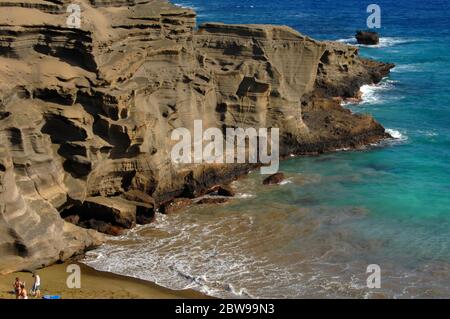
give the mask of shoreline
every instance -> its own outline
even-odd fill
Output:
[[[207,299],[214,298],[193,290],[181,290],[179,291],[168,289],[151,282],[139,279],[96,270],[77,261],[71,261],[60,264],[55,264],[44,268],[37,271],[41,278],[41,297],[45,295],[57,295],[64,299]],[[32,274],[29,272],[18,272],[0,276],[0,299],[16,299],[11,288],[16,276],[21,280],[26,282],[26,288],[31,299],[33,299],[30,292],[33,282]],[[81,289],[71,289],[67,287],[66,282],[67,278],[70,274],[66,272],[66,267],[70,264],[76,264],[80,266],[81,272]]]
[[[36,32],[36,27],[51,38],[53,28],[64,26],[67,21],[60,15],[47,15],[46,8],[19,8],[15,5],[5,4],[8,9],[0,18],[8,22],[4,26],[11,52],[24,51],[24,55],[3,54],[2,61],[7,67],[1,70],[8,98],[0,115],[2,122],[0,132],[9,136],[12,128],[20,136],[18,152],[11,152],[9,143],[0,154],[0,200],[8,203],[2,215],[8,223],[0,224],[5,246],[0,266],[2,272],[30,269],[68,259],[105,242],[103,234],[118,235],[140,224],[151,223],[157,211],[173,210],[210,191],[211,187],[227,184],[254,169],[253,163],[203,163],[181,167],[167,156],[174,150],[169,134],[173,128],[192,129],[191,120],[199,117],[217,128],[252,124],[256,129],[264,127],[283,128],[279,157],[308,154],[315,155],[347,148],[357,149],[389,137],[382,125],[369,115],[357,115],[342,107],[334,97],[352,97],[363,84],[378,83],[395,65],[359,57],[357,48],[341,43],[315,40],[287,26],[268,24],[242,24],[204,23],[196,28],[196,15],[194,11],[167,4],[166,0],[159,0],[134,7],[119,3],[116,10],[102,9],[86,2],[86,22],[78,34],[61,27],[62,41],[50,41],[44,45],[50,50],[36,50],[43,40]],[[42,70],[37,81],[34,75],[26,72],[31,64]],[[89,44],[78,47],[66,44],[78,37]],[[57,291],[68,275],[60,268]],[[34,175],[25,174],[22,168],[23,158]],[[24,48],[19,45],[21,36],[31,37]],[[112,48],[109,44],[122,40],[124,48]],[[53,4],[52,10],[63,12],[63,4]],[[279,52],[271,52],[276,43],[281,43]],[[25,15],[30,18],[26,25],[19,19]],[[11,92],[20,97],[17,101],[8,97]],[[73,61],[67,61],[67,55],[78,57]],[[148,29],[162,30],[150,35]],[[145,58],[143,52],[155,52]],[[40,221],[31,225],[23,221]],[[147,39],[142,47],[141,36]],[[143,10],[149,16],[142,19]],[[233,44],[225,40],[234,37]],[[53,53],[53,48],[65,48]],[[99,271],[93,278],[101,277]]]

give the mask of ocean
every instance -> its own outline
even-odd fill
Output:
[[[239,194],[227,204],[194,207],[172,215],[158,215],[155,223],[137,228],[89,253],[83,262],[97,269],[140,278],[174,289],[192,288],[216,297],[249,298],[450,298],[450,2],[409,0],[386,1],[376,0],[381,9],[381,43],[374,47],[360,46],[360,55],[397,64],[390,76],[377,85],[363,87],[363,103],[345,105],[354,112],[372,114],[396,139],[359,151],[343,151],[315,157],[295,158],[282,162],[280,168],[287,176],[286,182],[276,187],[261,186],[262,177],[257,170],[247,178],[233,182]],[[340,1],[324,0],[320,1],[204,0],[176,0],[178,4],[196,9],[199,23],[209,21],[232,23],[264,23],[288,25],[313,38],[339,41],[354,44],[353,36],[356,30],[366,28],[366,6],[373,2],[352,0]],[[377,264],[381,271],[381,288],[367,287],[367,266]]]

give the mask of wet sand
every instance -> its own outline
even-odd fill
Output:
[[[66,284],[67,277],[70,275],[66,270],[68,263],[55,265],[37,271],[41,278],[41,295],[57,295],[64,299],[171,299],[210,298],[198,292],[191,290],[176,291],[164,288],[152,283],[141,280],[105,272],[97,271],[80,263],[72,262],[78,264],[81,269],[81,289],[69,289]],[[12,291],[12,285],[16,277],[19,277],[21,281],[25,281],[29,296],[33,282],[32,273],[20,272],[6,275],[0,276],[0,299],[16,299]]]

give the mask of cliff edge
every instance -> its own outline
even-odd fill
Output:
[[[98,231],[114,234],[140,223],[150,222],[159,207],[177,198],[191,198],[247,172],[252,165],[201,164],[175,165],[170,158],[172,129],[180,127],[193,129],[194,120],[202,118],[204,127],[252,127],[280,128],[280,156],[321,153],[345,147],[356,148],[388,137],[383,127],[368,115],[356,115],[340,106],[340,100],[357,96],[361,85],[379,82],[394,65],[359,58],[357,48],[337,43],[316,41],[285,26],[204,24],[196,29],[195,12],[190,9],[177,7],[163,0],[77,0],[81,7],[81,28],[72,28],[67,25],[69,0],[7,0],[0,3],[0,273],[40,267],[69,257],[101,243],[104,238]]]

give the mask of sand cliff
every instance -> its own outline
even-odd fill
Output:
[[[55,0],[7,0],[0,3],[0,273],[46,265],[69,257],[101,243],[103,236],[92,228],[109,233],[150,221],[160,205],[177,198],[192,198],[212,187],[246,173],[252,166],[210,164],[174,165],[169,156],[175,142],[170,139],[171,130],[178,127],[192,128],[195,119],[202,119],[205,127],[280,127],[281,155],[319,153],[345,147],[355,148],[387,137],[384,128],[369,116],[352,114],[340,106],[339,99],[357,96],[361,85],[379,82],[394,65],[359,58],[357,48],[337,43],[315,41],[285,26],[205,24],[196,29],[195,12],[189,9],[177,7],[162,0],[81,0],[81,28],[69,28],[66,23],[68,16],[66,8],[73,1]]]

